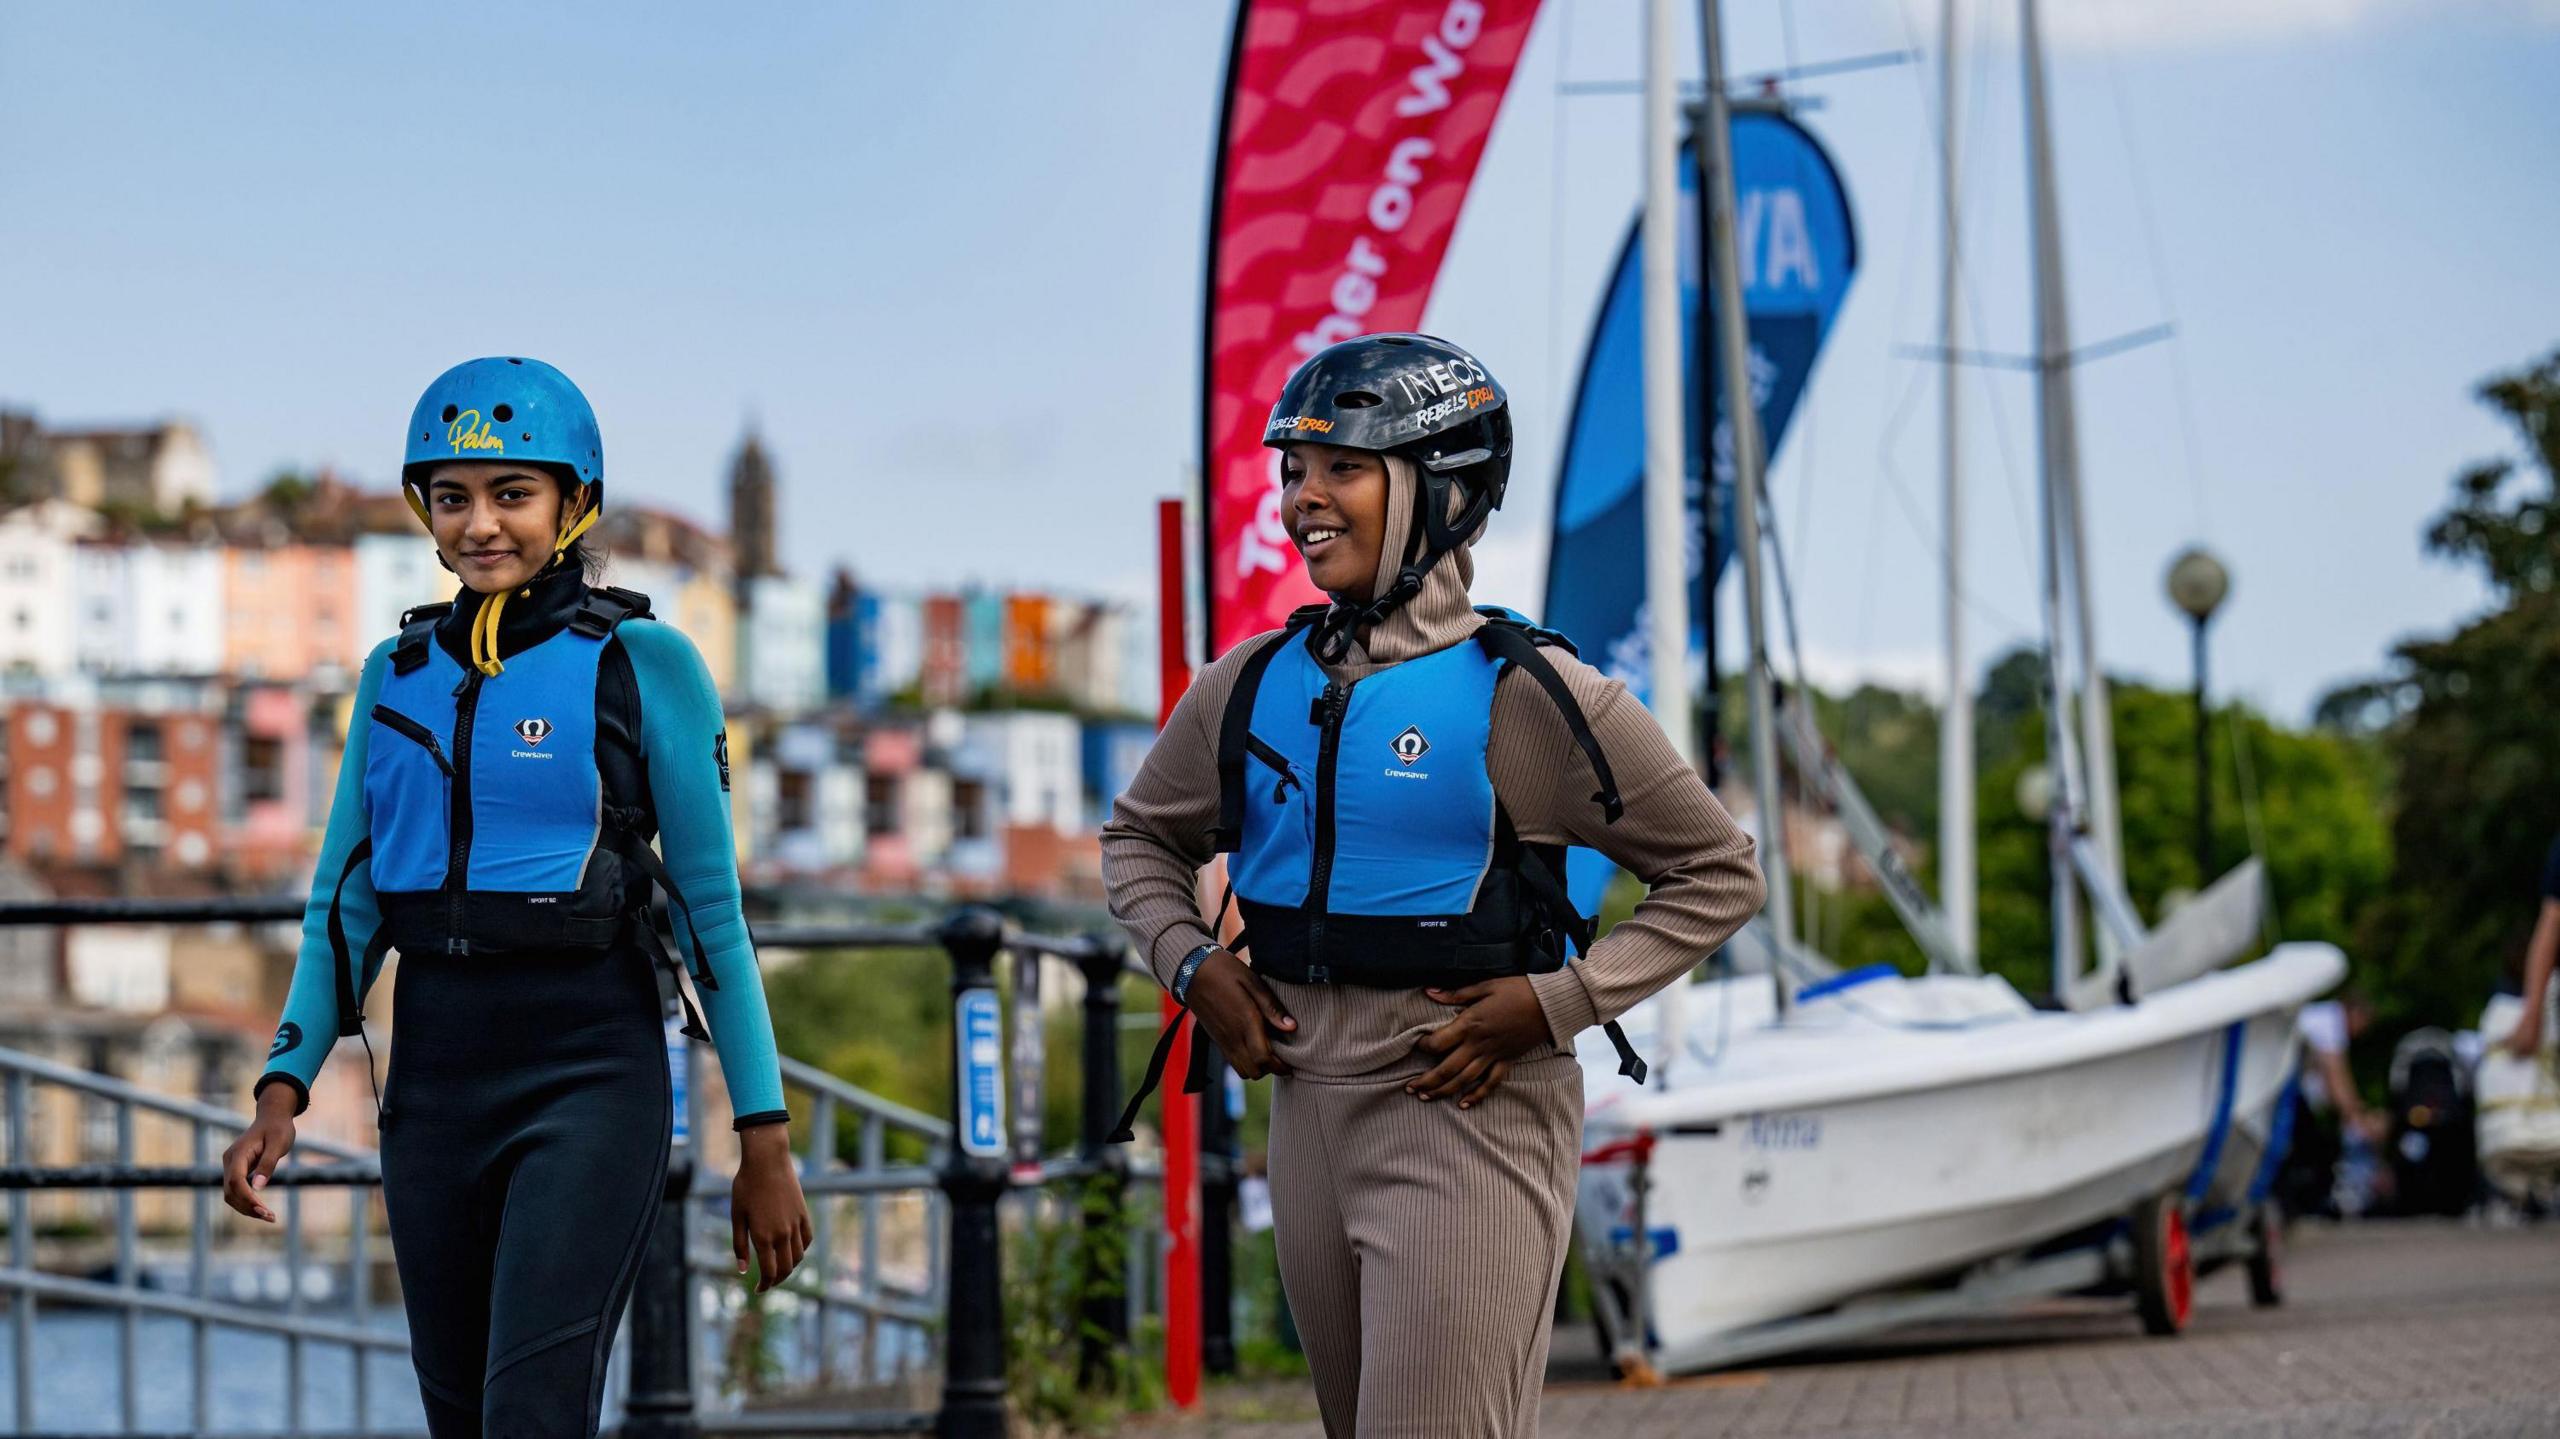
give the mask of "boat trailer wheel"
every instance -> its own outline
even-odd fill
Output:
[[[2176,1336],[2187,1327],[2193,1312],[2194,1261],[2182,1200],[2176,1194],[2163,1194],[2145,1200],[2134,1210],[2131,1221],[2134,1255],[2134,1283],[2138,1310],[2146,1333],[2156,1336]]]

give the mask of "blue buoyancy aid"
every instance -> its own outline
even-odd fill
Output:
[[[1501,676],[1516,665],[1539,677],[1589,756],[1604,790],[1593,799],[1615,818],[1617,796],[1585,719],[1537,648],[1562,641],[1530,627],[1509,611],[1487,608],[1476,639],[1347,682],[1330,679],[1303,640],[1301,616],[1245,664],[1222,729],[1220,848],[1234,851],[1232,883],[1256,970],[1275,979],[1394,987],[1455,986],[1490,977],[1546,972],[1564,963],[1567,942],[1588,943],[1588,927],[1564,895],[1562,846],[1522,842],[1495,795],[1486,760],[1494,695]]]
[[[361,965],[348,952],[336,901],[329,919],[341,985],[341,1023],[356,1033],[361,1019],[354,982],[387,948],[414,955],[604,948],[628,936],[673,968],[653,926],[630,922],[644,909],[652,880],[664,888],[690,924],[683,900],[641,831],[642,816],[611,802],[597,764],[598,666],[618,624],[650,615],[645,595],[596,587],[557,633],[512,656],[496,676],[463,664],[434,639],[449,604],[422,606],[407,613],[375,706],[354,722],[371,724],[362,782],[370,833],[350,854],[338,885],[366,864],[383,920]],[[714,988],[696,938],[695,982]],[[687,1033],[703,1029],[687,1002]]]
[[[1229,894],[1245,924],[1230,948],[1248,955],[1257,974],[1282,981],[1387,988],[1460,987],[1492,978],[1551,972],[1566,962],[1567,946],[1588,950],[1596,927],[1575,909],[1565,885],[1564,846],[1520,840],[1493,787],[1487,761],[1494,696],[1503,675],[1517,668],[1552,701],[1598,782],[1591,799],[1611,824],[1624,813],[1610,766],[1577,702],[1541,648],[1573,649],[1563,637],[1500,607],[1477,607],[1484,622],[1466,642],[1345,682],[1327,677],[1308,644],[1326,606],[1309,606],[1243,661],[1219,728],[1220,815],[1212,846],[1231,855]],[[1110,1140],[1127,1143],[1145,1099],[1158,1087],[1188,1005],[1165,1028]],[[1643,1083],[1647,1068],[1614,1019],[1603,1025],[1624,1073]],[[1200,1045],[1183,1090],[1197,1094],[1207,1082]]]
[[[609,941],[624,909],[619,863],[595,863],[604,835],[602,786],[595,755],[597,669],[607,636],[567,629],[511,658],[504,672],[491,676],[465,666],[439,645],[427,644],[406,669],[397,655],[374,708],[363,790],[372,820],[371,878],[394,943],[405,953],[598,945]]]

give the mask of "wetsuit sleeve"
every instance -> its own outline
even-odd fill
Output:
[[[268,1066],[253,1087],[253,1098],[271,1082],[288,1083],[296,1094],[296,1115],[308,1108],[310,1088],[341,1033],[335,955],[328,930],[333,897],[337,898],[350,955],[367,954],[382,920],[368,866],[346,873],[348,857],[369,836],[370,826],[363,782],[371,723],[367,719],[378,697],[393,641],[384,641],[366,660],[350,711],[350,721],[326,829],[305,909],[301,941],[279,1028],[271,1044]],[[367,967],[357,991],[360,998],[377,976],[380,960]],[[347,873],[343,893],[338,886],[341,874]]]
[[[717,690],[697,650],[678,630],[654,621],[632,620],[615,631],[630,659],[641,704],[641,736],[662,857],[683,896],[692,924],[676,923],[675,940],[687,959],[706,962],[715,985],[697,989],[729,1089],[736,1129],[788,1120],[768,1005],[743,910],[730,813],[724,719]],[[694,936],[700,939],[702,955],[691,953]]]
[[[1652,715],[1617,682],[1558,650],[1547,655],[1577,700],[1617,780],[1625,812],[1613,826],[1590,799],[1597,782],[1553,704],[1526,674],[1506,674],[1497,690],[1488,765],[1498,795],[1525,839],[1590,846],[1629,871],[1648,888],[1646,897],[1583,956],[1559,971],[1529,976],[1558,1045],[1569,1048],[1577,1031],[1612,1019],[1687,972],[1757,913],[1766,894],[1752,839],[1727,813],[1694,769],[1680,758]]]
[[[1201,674],[1177,704],[1159,738],[1115,806],[1101,833],[1101,868],[1111,911],[1129,932],[1158,980],[1169,990],[1183,958],[1215,937],[1201,918],[1197,873],[1214,856],[1210,836],[1220,808],[1215,735],[1243,657],[1254,645],[1236,646]]]

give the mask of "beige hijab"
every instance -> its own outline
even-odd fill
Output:
[[[1396,663],[1438,651],[1467,638],[1482,622],[1473,612],[1469,595],[1473,574],[1471,546],[1482,533],[1481,526],[1431,567],[1420,593],[1356,637],[1344,663],[1353,668]],[[1413,533],[1420,479],[1414,463],[1403,455],[1382,455],[1389,478],[1385,538],[1371,594],[1384,593],[1393,586],[1416,539]],[[1452,492],[1452,511],[1464,505],[1463,496]]]

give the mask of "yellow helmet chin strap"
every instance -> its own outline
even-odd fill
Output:
[[[502,590],[488,594],[473,620],[470,647],[473,666],[484,675],[494,677],[504,671],[498,655],[499,624],[510,591]],[[561,530],[544,570],[561,561],[567,550],[600,519],[600,508],[589,503],[593,488],[582,486],[564,516]],[[428,518],[426,508],[413,489],[403,488],[412,508],[424,523]]]

